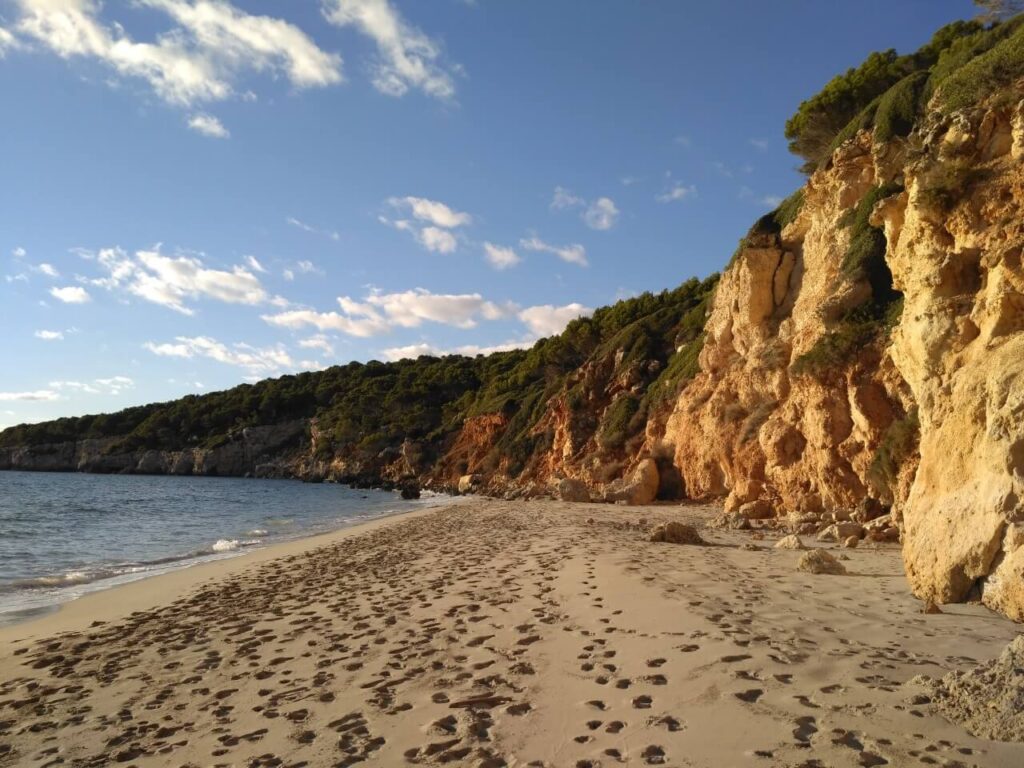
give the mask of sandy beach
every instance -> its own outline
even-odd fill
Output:
[[[480,501],[397,517],[140,582],[81,599],[50,616],[0,630],[0,766],[317,766],[382,765],[564,766],[657,765],[692,766],[1021,766],[1024,746],[978,739],[941,717],[907,680],[923,673],[935,677],[997,656],[1020,627],[976,605],[952,605],[928,615],[907,590],[897,545],[868,545],[846,552],[846,576],[813,575],[795,570],[799,552],[772,548],[776,536],[705,529],[716,508],[695,505],[636,508],[547,502]],[[698,525],[708,547],[649,542],[649,526],[671,519]]]

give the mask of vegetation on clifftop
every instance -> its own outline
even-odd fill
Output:
[[[908,135],[934,96],[939,109],[948,112],[971,105],[1016,78],[1024,76],[1024,16],[986,25],[979,21],[958,21],[939,29],[927,44],[912,54],[900,55],[893,49],[872,53],[861,65],[835,77],[817,94],[804,101],[786,123],[785,134],[790,142],[790,150],[806,160],[804,170],[810,172],[827,162],[835,149],[862,129],[874,130],[877,142]]]
[[[696,372],[687,350],[701,337],[708,304],[718,278],[717,274],[703,281],[692,279],[673,290],[643,294],[597,310],[591,317],[573,320],[562,334],[543,339],[530,348],[477,356],[422,357],[394,362],[351,363],[320,371],[284,376],[205,395],[190,395],[175,401],[132,408],[113,414],[60,419],[39,424],[14,426],[0,433],[0,448],[90,439],[112,438],[111,453],[144,449],[173,450],[216,447],[244,428],[315,417],[321,436],[318,455],[372,456],[409,438],[438,446],[470,417],[491,413],[504,413],[510,421],[496,448],[517,470],[550,439],[535,429],[552,397],[567,390],[572,376],[589,360],[614,360],[616,370],[637,369],[645,389],[657,384],[659,393],[671,393]],[[624,424],[615,426],[616,442],[635,431],[634,417],[648,409],[652,400],[637,398]],[[684,365],[672,364],[681,354]]]

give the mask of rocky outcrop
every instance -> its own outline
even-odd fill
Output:
[[[842,255],[849,247],[849,233],[839,222],[877,182],[871,155],[866,146],[858,145],[838,157],[832,170],[814,175],[804,191],[804,205],[795,220],[778,233],[753,231],[721,280],[706,328],[706,342],[700,358],[702,374],[682,393],[658,439],[672,449],[689,497],[726,497],[727,510],[758,501],[772,504],[779,513],[853,507],[867,496],[882,495],[890,505],[903,489],[874,487],[869,476],[874,456],[889,426],[913,407],[912,393],[880,342],[861,346],[850,358],[801,373],[793,367],[839,326],[845,313],[858,306],[871,291],[866,279],[850,280],[842,273]]]
[[[243,476],[293,476],[284,459],[289,453],[303,448],[306,426],[305,421],[297,421],[243,429],[218,446],[202,448],[188,448],[177,451],[161,451],[144,449],[124,450],[119,438],[85,439],[78,441],[0,449],[0,468],[11,470],[81,472],[108,474],[157,474]]]
[[[878,208],[875,218],[884,224],[890,244],[887,258],[906,303],[901,323],[893,335],[891,358],[913,392],[921,424],[920,465],[903,510],[904,560],[911,585],[917,595],[940,602],[960,601],[977,592],[988,606],[1024,621],[1024,267],[1022,257],[1024,239],[1024,101],[1012,108],[992,104],[945,120],[934,120],[922,129],[920,155],[905,167],[906,192]]]
[[[753,502],[769,503],[779,515],[853,508],[865,500],[891,514],[855,532],[876,541],[902,539],[908,579],[916,595],[938,602],[960,601],[976,594],[987,606],[1024,621],[1024,170],[1024,103],[1009,102],[1003,93],[996,101],[950,117],[932,113],[909,139],[878,146],[865,131],[836,151],[831,163],[808,180],[800,213],[779,232],[753,230],[721,281],[707,326],[699,377],[681,394],[661,433],[649,430],[649,450],[670,448],[690,496],[722,497],[741,523]],[[857,341],[842,357],[833,353],[877,286],[867,274],[850,274],[843,261],[851,249],[850,215],[868,200],[871,226],[884,234],[884,259],[895,301],[891,329]],[[855,524],[838,522],[824,537],[845,543]],[[827,366],[805,364],[828,352]],[[919,443],[900,434],[919,433]]]

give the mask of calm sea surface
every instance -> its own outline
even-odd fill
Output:
[[[333,484],[306,484],[296,481],[223,478],[172,477],[0,472],[0,625],[19,621],[86,593],[206,561],[234,556],[253,548],[347,526],[370,519],[452,501],[447,497],[434,496],[417,501],[402,501],[397,493],[351,489]]]

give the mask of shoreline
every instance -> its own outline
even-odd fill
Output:
[[[417,510],[100,592],[50,617],[0,630],[0,768],[61,760],[70,767],[129,763],[137,766],[346,765],[603,766],[618,764],[710,766],[902,766],[931,764],[999,768],[1024,765],[1024,745],[977,738],[936,711],[919,680],[979,665],[997,656],[1022,628],[978,605],[955,604],[929,615],[909,592],[896,545],[866,543],[852,551],[822,544],[845,561],[847,575],[811,575],[795,568],[801,552],[773,547],[780,533],[751,533],[705,527],[719,508],[700,505],[643,507],[475,499],[469,503]],[[698,526],[706,544],[693,546],[651,542],[651,527],[670,520]]]
[[[89,592],[74,599],[52,604],[37,614],[0,626],[0,654],[5,643],[19,643],[36,638],[84,629],[93,621],[116,621],[135,611],[150,609],[174,600],[205,582],[225,578],[249,567],[278,558],[302,553],[374,529],[378,526],[403,518],[421,516],[450,505],[444,503],[413,510],[400,511],[332,530],[316,532],[250,549],[231,556],[203,561]]]

